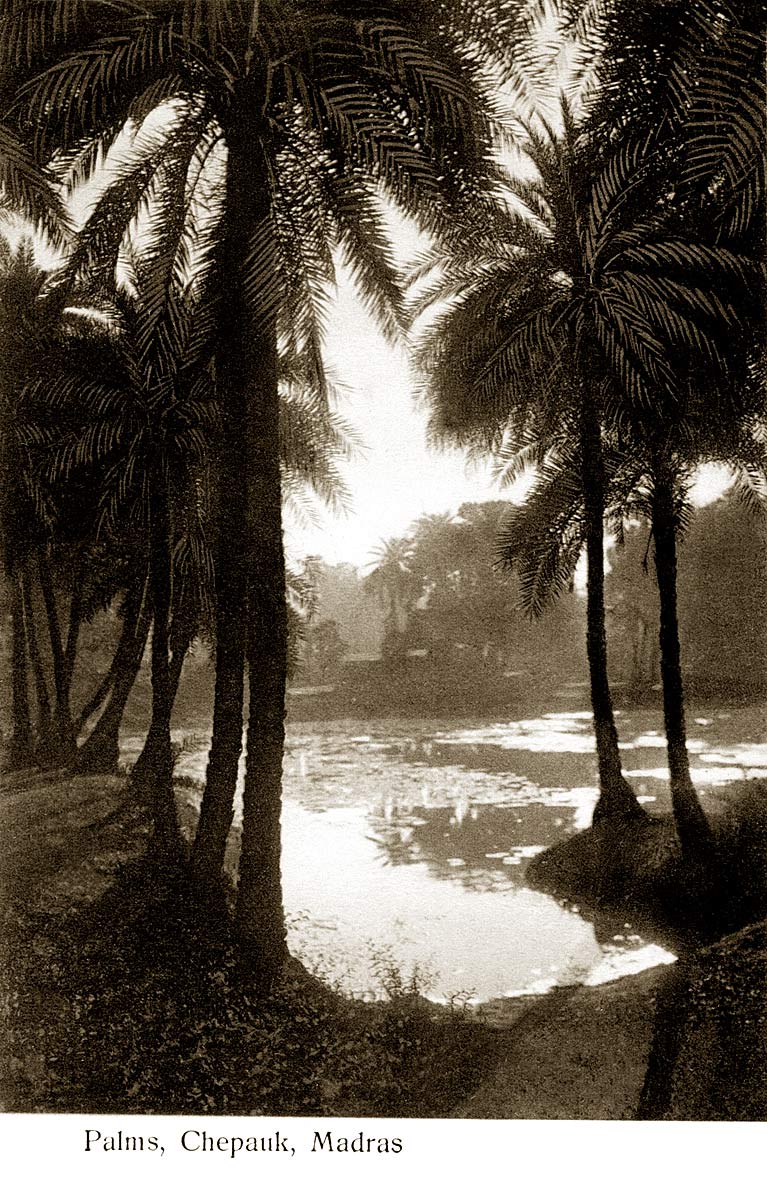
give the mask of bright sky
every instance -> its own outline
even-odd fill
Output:
[[[525,491],[524,483],[502,490],[493,482],[491,468],[468,465],[462,453],[435,451],[426,442],[427,413],[416,407],[407,350],[389,346],[357,299],[352,287],[341,279],[335,312],[326,341],[328,367],[345,387],[340,413],[355,429],[365,447],[341,467],[352,499],[351,511],[343,517],[320,511],[318,525],[289,520],[287,531],[288,554],[300,558],[317,554],[330,563],[349,562],[363,568],[371,562],[376,545],[383,539],[404,534],[408,526],[421,514],[454,511],[464,502],[496,499],[519,500]],[[695,504],[704,505],[719,496],[731,479],[724,467],[704,466],[690,496]]]
[[[352,511],[342,517],[322,514],[322,526],[299,528],[291,521],[288,533],[289,551],[301,557],[314,553],[331,562],[350,562],[363,566],[370,562],[374,548],[382,539],[403,534],[410,523],[422,513],[452,511],[464,502],[498,498],[500,494],[492,482],[490,470],[467,466],[463,454],[432,451],[425,442],[426,412],[417,410],[413,398],[414,389],[405,348],[394,348],[380,335],[349,286],[342,283],[334,317],[326,341],[328,366],[346,388],[340,413],[355,429],[364,447],[341,466],[352,498]]]
[[[386,342],[360,303],[348,279],[340,271],[338,293],[326,339],[327,364],[344,389],[339,412],[354,429],[361,446],[352,459],[340,465],[352,502],[345,516],[317,509],[315,521],[287,516],[287,553],[295,559],[317,554],[329,562],[349,562],[362,567],[370,563],[377,545],[385,538],[402,535],[420,514],[455,511],[463,502],[496,499],[518,500],[525,493],[525,482],[503,491],[492,480],[491,467],[469,466],[461,453],[432,450],[426,443],[427,412],[415,408],[415,390],[405,347],[395,348]],[[413,259],[419,240],[414,227],[391,214],[391,230],[398,260],[404,265]],[[706,467],[692,498],[703,505],[720,494],[727,483],[727,475]],[[81,220],[96,195],[92,188],[77,197],[77,214]]]

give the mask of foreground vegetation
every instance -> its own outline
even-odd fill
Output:
[[[123,780],[84,779],[75,784],[27,777],[7,781],[19,790],[2,794],[6,816],[0,993],[3,997],[2,1106],[5,1111],[260,1114],[347,1116],[445,1116],[477,1086],[497,1048],[490,1030],[468,1018],[459,1004],[443,1007],[424,1000],[417,976],[406,980],[384,955],[378,965],[383,1000],[370,1004],[344,996],[291,960],[279,982],[266,994],[238,967],[234,926],[230,910],[204,906],[185,866],[145,857],[151,821]],[[30,818],[40,827],[40,857],[26,855]]]
[[[18,775],[4,793],[1,991],[3,997],[0,1095],[4,1111],[237,1114],[342,1117],[464,1117],[762,1119],[767,1115],[765,924],[755,925],[703,951],[694,950],[700,930],[676,966],[658,968],[596,988],[566,987],[550,994],[495,1001],[473,1015],[460,1003],[438,1006],[425,1000],[417,973],[407,980],[384,954],[376,961],[383,999],[366,1003],[344,995],[291,959],[279,982],[266,992],[242,976],[231,913],[202,904],[185,867],[147,857],[151,819],[124,780],[101,777],[73,781],[58,776]],[[741,800],[722,827],[733,855],[759,841]],[[739,922],[752,920],[764,895],[767,839],[761,822],[761,858],[751,855],[753,907],[740,906]],[[183,826],[191,820],[191,793],[177,784]]]

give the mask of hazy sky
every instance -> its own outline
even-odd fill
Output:
[[[320,524],[299,523],[290,516],[287,531],[288,552],[296,556],[318,555],[330,562],[348,562],[364,567],[371,561],[372,552],[382,539],[404,534],[409,524],[424,512],[433,513],[456,510],[462,502],[521,498],[525,485],[502,490],[493,482],[491,469],[467,466],[463,454],[438,452],[427,446],[425,434],[427,414],[416,407],[406,348],[393,348],[377,331],[374,321],[365,313],[351,286],[342,279],[335,313],[327,337],[327,361],[334,375],[346,385],[340,412],[354,428],[365,447],[341,467],[351,496],[351,511],[344,517],[317,510]],[[720,493],[728,480],[725,471],[705,467],[692,497],[698,504],[706,503]]]
[[[453,511],[466,501],[521,498],[526,485],[502,490],[493,482],[491,467],[468,466],[462,453],[437,451],[427,446],[425,432],[428,413],[417,408],[406,348],[388,345],[362,306],[344,273],[340,270],[338,291],[326,338],[327,363],[334,377],[344,386],[339,412],[355,431],[361,447],[341,468],[350,496],[349,511],[343,515],[330,513],[316,505],[313,522],[290,513],[286,522],[287,548],[291,558],[318,555],[330,562],[350,562],[362,567],[369,563],[380,540],[402,535],[420,514]],[[413,225],[390,213],[391,231],[398,259],[403,266],[411,262],[418,248],[418,236]],[[701,503],[722,491],[722,474],[706,472],[712,483],[704,482],[696,496]],[[76,214],[81,220],[95,195],[87,188],[77,197]],[[520,173],[518,158],[513,167]]]
[[[342,283],[335,314],[327,339],[327,361],[334,375],[346,385],[341,411],[364,445],[342,468],[352,500],[352,511],[344,517],[321,513],[321,526],[299,528],[291,519],[288,532],[289,549],[298,555],[317,554],[332,562],[348,561],[363,566],[370,561],[372,551],[381,539],[402,534],[410,523],[423,512],[441,512],[455,509],[464,501],[482,501],[501,495],[492,483],[490,469],[466,468],[463,454],[437,452],[426,446],[425,429],[428,414],[417,409],[413,399],[414,390],[405,348],[393,348],[379,333],[357,299],[352,288]]]

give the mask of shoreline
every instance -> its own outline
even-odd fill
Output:
[[[673,1053],[660,1075],[667,1116],[683,1119],[719,1119],[739,1103],[747,1119],[764,1119],[767,1113],[767,925],[761,923],[687,956],[682,963],[652,967],[602,984],[559,987],[547,992],[485,1001],[451,1027],[451,1017],[418,997],[369,1004],[332,996],[298,966],[291,985],[298,999],[307,987],[323,997],[337,1017],[357,1027],[399,1025],[438,1037],[456,1037],[464,1072],[440,1111],[398,1113],[476,1119],[631,1119],[637,1116],[657,1040],[659,1010],[672,1033]],[[26,962],[3,964],[4,974],[31,970],[30,1012],[20,1015],[38,1029],[25,1055],[12,1047],[4,1072],[5,1111],[60,1111],[46,1099],[49,1088],[44,1048],[57,1021],[65,1034],[70,1020],[67,993],[60,993],[47,965],[61,957],[58,929],[72,928],[72,917],[97,910],[127,866],[138,863],[145,847],[146,824],[130,809],[123,777],[66,777],[23,780],[26,786],[11,790],[6,782],[0,803],[3,831],[2,868],[4,935],[21,921],[13,939]],[[374,1116],[363,1099],[345,1107],[336,1097],[345,1080],[327,1080],[321,1110],[324,1116]],[[721,1022],[719,993],[730,1003],[748,1004],[735,1026]],[[190,828],[194,812],[187,789],[179,786],[178,797],[183,824]],[[746,1059],[751,1065],[752,1092],[745,1099],[737,1066]],[[438,1050],[430,1085],[432,1090],[450,1058]],[[34,984],[42,970],[49,982]],[[106,930],[78,936],[105,937]],[[680,985],[687,1000],[679,1004]]]

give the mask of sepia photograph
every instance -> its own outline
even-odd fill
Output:
[[[10,1140],[16,1117],[64,1119],[80,1164],[176,1157],[190,1168],[213,1159],[285,1161],[363,1161],[393,1182],[415,1136],[524,1138],[542,1122],[620,1122],[639,1139],[649,1122],[750,1123],[767,1120],[767,452],[765,206],[767,0],[0,0],[0,759],[0,1138]]]

